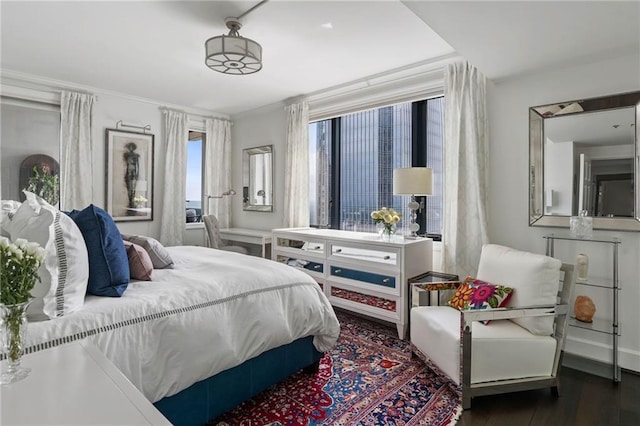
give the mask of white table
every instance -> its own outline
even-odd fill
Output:
[[[96,347],[84,340],[25,355],[22,362],[23,366],[31,368],[31,374],[21,381],[0,387],[1,410],[0,415],[0,423],[4,425],[94,425],[98,424],[119,425],[170,425],[170,423]]]
[[[261,246],[261,254],[263,258],[267,258],[271,257],[267,253],[267,246],[270,246],[272,242],[272,235],[271,231],[242,228],[224,228],[220,230],[220,235],[223,240],[227,240],[253,244]]]

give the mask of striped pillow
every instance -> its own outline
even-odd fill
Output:
[[[34,298],[28,309],[27,313],[29,320],[38,320],[61,317],[83,308],[88,280],[89,270],[87,249],[81,232],[74,222],[66,215],[33,193],[24,191],[27,199],[18,209],[11,219],[10,233],[12,240],[22,238],[40,244],[45,250],[45,261],[38,271],[41,281],[37,282],[31,293]]]

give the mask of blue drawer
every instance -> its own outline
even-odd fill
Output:
[[[302,268],[320,273],[324,273],[323,267],[323,263],[314,262],[290,257],[286,256],[278,255],[277,260],[278,262],[287,264],[287,265],[295,267]]]
[[[396,288],[396,281],[395,277],[378,274],[345,268],[343,267],[331,266],[330,268],[332,276],[340,277],[359,281],[391,288]]]

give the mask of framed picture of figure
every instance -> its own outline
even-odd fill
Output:
[[[108,213],[113,217],[114,221],[146,221],[153,220],[153,164],[154,134],[125,131],[120,129],[106,129],[106,205]]]

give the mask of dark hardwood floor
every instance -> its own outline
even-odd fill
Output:
[[[640,375],[623,371],[621,382],[615,385],[612,380],[596,376],[563,366],[560,377],[560,397],[554,398],[549,389],[545,389],[507,394],[477,397],[472,400],[472,408],[463,412],[457,426],[518,426],[522,425],[537,426],[611,426],[640,426]]]

